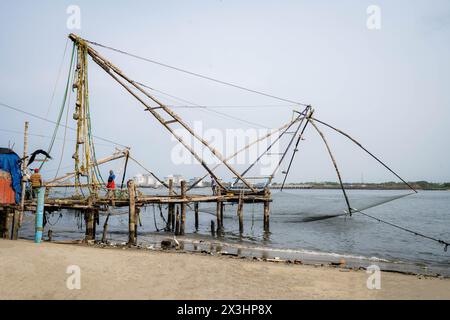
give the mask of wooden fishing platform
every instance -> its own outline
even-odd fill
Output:
[[[267,188],[256,193],[246,190],[225,191],[217,187],[216,195],[206,194],[186,194],[186,182],[181,182],[180,194],[175,194],[175,188],[170,187],[167,194],[145,195],[139,193],[133,180],[128,180],[127,189],[119,190],[121,196],[110,195],[82,198],[75,197],[61,198],[45,197],[44,211],[50,213],[65,210],[77,211],[83,213],[86,226],[86,233],[85,240],[95,240],[96,228],[95,224],[99,222],[98,216],[100,212],[109,212],[112,208],[129,207],[128,221],[129,227],[129,244],[135,245],[137,241],[139,215],[142,207],[156,205],[167,205],[167,224],[165,230],[178,235],[184,235],[188,209],[190,207],[195,223],[195,227],[198,231],[199,223],[199,203],[216,203],[216,219],[211,221],[211,233],[220,235],[224,231],[223,220],[224,204],[237,204],[237,215],[239,222],[239,229],[242,235],[244,230],[243,215],[243,208],[245,203],[260,203],[264,205],[264,230],[269,232],[269,208],[271,200],[270,192]],[[23,212],[18,204],[0,205],[0,227],[3,238],[17,239],[20,226],[21,214],[25,211],[34,213],[37,209],[37,199],[24,200]],[[107,217],[104,226],[102,241],[106,241],[107,227],[108,229]],[[168,186],[173,186],[171,179]]]

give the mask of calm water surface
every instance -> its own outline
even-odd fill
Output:
[[[338,190],[289,190],[281,193],[273,189],[273,202],[271,206],[270,233],[264,233],[262,223],[262,204],[248,204],[244,205],[244,237],[239,237],[236,206],[226,206],[224,222],[225,234],[220,239],[213,239],[210,232],[210,221],[215,219],[215,205],[200,204],[200,230],[195,234],[192,210],[187,211],[186,239],[208,241],[214,240],[243,247],[260,247],[274,249],[282,249],[285,253],[306,252],[331,254],[337,256],[345,256],[373,258],[395,262],[403,262],[425,266],[435,266],[446,269],[450,274],[450,249],[446,253],[443,246],[437,243],[391,227],[355,213],[350,217],[342,215],[345,209],[342,193]],[[450,242],[450,191],[423,191],[364,210],[369,214],[430,236]],[[82,239],[84,232],[84,223],[73,213],[62,211],[62,217],[57,213],[50,215],[44,234],[52,228],[54,240]],[[159,208],[149,207],[142,210],[141,219],[142,226],[138,229],[140,243],[156,243],[154,240],[170,234],[163,232],[164,222],[160,215]],[[401,191],[385,191],[349,190],[350,202],[354,208],[363,209],[390,200],[406,193]],[[109,236],[111,240],[126,241],[128,225],[127,209],[118,209],[110,219]],[[20,237],[33,239],[33,216],[27,215]],[[101,215],[96,237],[101,237],[102,226],[105,217]],[[146,193],[164,193],[163,189],[158,190],[144,189]],[[207,193],[210,189],[195,189],[195,193]],[[167,215],[165,206],[163,209],[163,217]]]

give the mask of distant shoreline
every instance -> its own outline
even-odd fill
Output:
[[[347,190],[409,190],[411,189],[404,185],[394,185],[372,184],[344,184],[344,188]],[[304,190],[308,189],[321,190],[340,190],[341,188],[339,184],[325,184],[320,183],[316,184],[288,184],[284,185],[283,189],[293,189]],[[427,191],[450,191],[450,187],[441,187],[432,185],[428,186],[424,186],[412,185],[416,190]],[[147,188],[156,189],[165,188],[162,186],[138,185],[139,188]],[[281,189],[281,184],[274,184],[269,187],[269,189]],[[197,187],[197,186],[192,189],[210,189],[210,186],[205,186]],[[179,186],[175,186],[176,189]]]
[[[407,186],[403,187],[388,187],[376,185],[369,185],[365,186],[359,185],[344,185],[345,190],[411,190]],[[314,185],[310,186],[294,185],[285,185],[282,189],[304,189],[327,190],[334,190],[341,189],[340,185],[334,186],[336,185]],[[427,191],[450,191],[450,188],[425,188],[417,187],[416,190]],[[270,187],[270,189],[281,189],[281,185],[275,185]]]

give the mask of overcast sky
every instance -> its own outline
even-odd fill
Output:
[[[54,121],[59,113],[69,62],[70,42],[63,60],[68,33],[74,32],[85,38],[185,69],[292,100],[312,104],[317,118],[328,122],[349,133],[408,180],[450,181],[449,148],[450,122],[450,1],[122,1],[7,1],[0,1],[0,101]],[[130,146],[135,157],[162,177],[172,173],[179,173],[189,177],[201,175],[204,171],[198,164],[178,165],[171,160],[171,153],[176,143],[170,139],[170,134],[128,94],[90,60],[89,79],[92,117],[94,134]],[[279,127],[291,118],[293,107],[288,103],[242,91],[137,60],[100,48],[96,48],[131,77],[152,87],[201,105],[212,106],[261,106],[257,108],[223,108],[214,110],[271,128]],[[289,177],[289,181],[319,181],[336,179],[325,148],[314,129],[309,126]],[[12,131],[22,131],[24,120],[30,120],[30,149],[47,148],[54,128],[52,124],[0,106],[0,146],[14,145],[14,150],[21,154],[23,136]],[[376,163],[328,130],[324,130],[335,153],[345,181],[369,181],[396,180]],[[191,126],[202,120],[203,130],[249,129],[252,125],[219,116],[213,110],[175,109]],[[46,178],[54,175],[60,159],[64,129],[60,130],[52,154],[55,158],[44,167]],[[367,29],[367,7],[376,4],[381,10],[381,29],[373,30]],[[81,30],[67,29],[68,5],[78,5],[81,10]],[[69,131],[60,173],[70,172],[74,133]],[[113,145],[97,140],[99,159],[115,150]],[[120,173],[123,161],[102,168],[105,175],[110,168]],[[62,70],[52,105],[51,98],[62,60]],[[157,95],[164,103],[182,105],[163,95]],[[130,176],[143,171],[133,165],[128,172]],[[74,120],[69,115],[69,126],[75,126]],[[246,165],[236,165],[241,172]],[[226,179],[226,170],[219,173]]]

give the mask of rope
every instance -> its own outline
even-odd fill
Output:
[[[216,110],[212,110],[208,107],[206,106],[202,106],[196,103],[187,100],[168,93],[154,88],[139,82],[135,81],[138,84],[144,87],[153,91],[158,92],[171,98],[191,105],[191,108],[197,108],[201,111],[203,112],[207,111],[218,115],[224,117],[241,122],[243,123],[262,128],[269,129],[268,127],[260,124],[243,119],[220,112]]]
[[[51,123],[57,125],[62,126],[64,125],[59,124],[55,121],[50,120],[35,114],[5,103],[1,102],[0,101],[0,106],[18,112],[22,113],[40,120]],[[124,148],[128,148],[128,146],[126,146],[117,142],[104,138],[97,136],[93,136],[96,138],[109,143],[112,145],[116,146],[120,146]],[[69,130],[76,131],[76,129],[69,126],[64,126],[67,127]]]
[[[59,171],[61,167],[62,162],[65,150],[67,134],[67,130],[68,118],[70,108],[68,106],[66,113],[66,117],[64,129],[64,135],[62,148],[61,155],[56,172],[54,179],[55,179],[58,177]],[[73,91],[70,91],[69,94],[68,104],[70,107],[71,93]],[[74,71],[70,69],[69,73],[69,77],[70,77],[70,73]],[[71,78],[72,80],[70,86],[72,86],[73,82],[73,77]]]
[[[361,144],[346,133],[322,121],[315,118],[309,117],[312,119],[317,122],[330,128],[351,140],[353,142],[372,157],[373,158],[382,165],[399,179],[413,191],[417,194],[417,190],[416,190],[407,182],[402,178],[395,172],[378,158],[364,147]]]
[[[255,90],[244,87],[239,85],[224,81],[197,73],[180,68],[173,66],[151,59],[140,56],[121,50],[98,43],[93,41],[85,40],[87,42],[93,45],[108,49],[119,53],[133,57],[137,59],[141,60],[184,73],[193,76],[201,78],[224,85],[232,87],[245,91],[264,96],[278,100],[306,107],[308,105],[303,103],[295,101],[280,97],[260,91]]]
[[[437,242],[444,245],[444,251],[447,252],[448,247],[450,243],[445,241],[441,239],[435,238],[407,228],[403,227],[387,221],[381,219],[370,215],[360,210],[353,208],[351,210],[352,212],[356,212],[362,214],[362,215],[375,220],[382,223],[386,224],[390,226],[421,237],[424,238]]]
[[[72,49],[72,53],[71,58],[69,69],[68,76],[66,83],[65,92],[64,91],[63,101],[61,105],[60,111],[57,119],[56,124],[50,144],[47,150],[47,153],[50,154],[55,141],[60,124],[64,109],[65,108],[69,90],[69,87],[71,79],[71,72],[74,60],[75,48],[75,44],[74,44]],[[44,161],[43,161],[39,167],[41,170],[43,166],[46,162],[47,158],[46,156]]]
[[[49,105],[47,110],[46,117],[47,119],[54,100],[55,95],[58,83],[61,76],[62,70],[64,64],[64,60],[66,55],[68,44],[69,39],[67,37],[63,54],[59,67],[57,76],[53,90]]]

